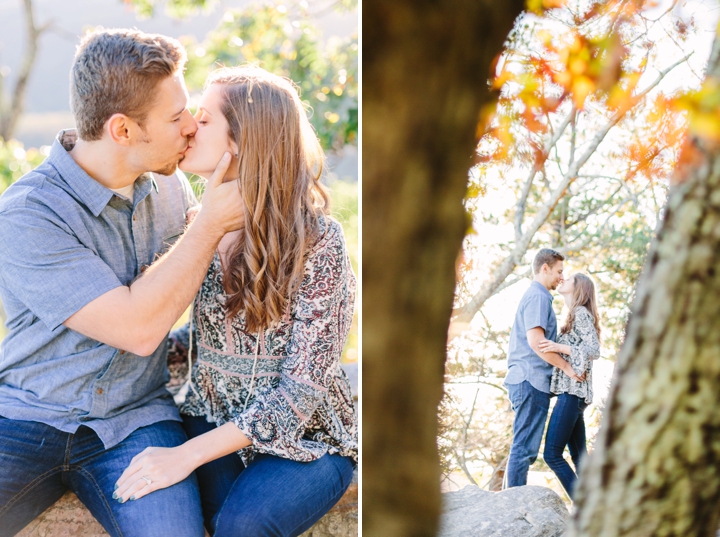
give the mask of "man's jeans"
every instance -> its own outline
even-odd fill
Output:
[[[200,487],[204,514],[208,530],[216,537],[290,537],[299,535],[308,529],[335,505],[348,488],[352,480],[354,462],[348,457],[327,454],[312,462],[299,462],[266,454],[258,454],[246,468],[237,454],[233,453],[199,467],[196,471]],[[204,417],[183,416],[184,426],[190,439],[214,429],[216,425],[208,423]]]
[[[84,426],[80,427],[75,434],[66,433],[39,422],[12,420],[0,416],[0,537],[13,536],[56,501],[70,488],[111,536],[136,537],[164,536],[181,537],[202,537],[204,533],[197,482],[194,474],[176,485],[152,493],[138,500],[121,504],[112,499],[114,485],[133,457],[149,446],[172,447],[182,444],[187,438],[179,422],[165,421],[138,429],[118,445],[106,450],[94,431]]]
[[[570,394],[565,393],[558,395],[549,423],[545,441],[544,460],[557,476],[568,494],[572,498],[581,460],[587,455],[585,427],[583,413],[587,405],[584,400]],[[563,457],[563,452],[566,444],[576,469],[575,473]]]
[[[511,405],[515,415],[513,426],[513,441],[507,467],[507,487],[526,486],[529,467],[537,459],[549,406],[550,394],[542,392],[536,389],[526,380],[521,383],[507,385]]]

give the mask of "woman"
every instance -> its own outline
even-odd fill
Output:
[[[568,308],[568,314],[556,343],[546,340],[540,343],[540,349],[544,352],[557,352],[571,364],[577,375],[581,376],[586,372],[584,380],[579,382],[569,377],[560,369],[554,368],[552,373],[550,391],[558,396],[551,416],[545,440],[544,459],[557,476],[568,495],[572,498],[580,462],[587,454],[585,428],[583,413],[585,409],[592,401],[592,361],[599,357],[599,342],[600,328],[594,284],[589,277],[581,273],[576,273],[561,284],[557,290],[562,296]],[[568,446],[576,470],[575,473],[563,457],[564,446]]]
[[[349,383],[338,362],[353,319],[355,284],[340,225],[328,216],[328,196],[319,181],[323,155],[298,95],[290,81],[253,67],[219,69],[209,76],[196,118],[198,129],[179,167],[208,178],[225,152],[234,156],[224,180],[236,181],[244,200],[245,228],[224,236],[194,304],[195,336],[198,354],[187,397],[180,409],[190,441],[175,449],[149,448],[136,457],[118,482],[118,500],[134,499],[182,480],[196,469],[207,530],[217,536],[300,535],[332,508],[349,486],[357,458],[357,424]]]

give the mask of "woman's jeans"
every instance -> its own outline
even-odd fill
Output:
[[[196,468],[206,528],[211,534],[218,537],[232,537],[297,536],[307,530],[337,503],[351,483],[355,464],[349,457],[327,454],[313,462],[300,462],[265,454],[258,454],[246,468],[236,452]],[[204,417],[182,416],[188,437],[192,438],[214,429],[216,425],[208,423]]]
[[[544,460],[557,476],[568,495],[572,498],[582,459],[587,455],[585,427],[583,413],[587,405],[584,400],[571,394],[563,393],[558,396],[549,423],[545,441]],[[563,457],[564,446],[568,446],[571,457],[575,467],[575,473]]]

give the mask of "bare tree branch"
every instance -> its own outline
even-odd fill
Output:
[[[601,208],[605,207],[610,204],[623,187],[621,184],[617,189],[610,194],[605,200],[599,201],[595,204],[586,212],[580,215],[572,221],[566,224],[568,229],[582,222],[585,222],[591,216],[598,213]]]
[[[594,235],[590,235],[580,243],[573,243],[556,249],[563,254],[567,254],[571,252],[581,250],[587,247],[592,242]],[[608,226],[611,219],[629,202],[634,200],[634,196],[628,196],[621,201],[612,213],[608,215],[604,222],[600,226],[596,235],[600,234]]]
[[[567,127],[573,120],[576,114],[576,108],[573,104],[571,111],[558,127],[547,141],[541,156],[532,168],[525,182],[516,206],[514,224],[515,222],[515,241],[522,239],[522,222],[524,217],[527,198],[531,189],[534,179],[537,173],[542,170],[550,153],[562,136]]]
[[[39,40],[42,34],[51,27],[51,22],[38,26],[35,21],[33,10],[32,0],[23,0],[26,23],[26,50],[20,66],[19,72],[8,108],[0,112],[0,137],[6,140],[12,137],[19,118],[23,111],[25,96],[29,78],[36,61]]]
[[[590,175],[579,175],[578,178],[599,179],[605,179],[613,181],[618,181],[624,186],[628,193],[628,195],[633,197],[634,204],[637,205],[639,204],[639,200],[636,193],[631,189],[627,181],[619,177],[614,176],[610,176],[598,174],[594,174]]]
[[[459,453],[456,452],[456,458],[461,468],[472,483],[477,486],[477,483],[469,471],[466,464],[466,456],[467,446],[468,430],[472,421],[480,389],[476,389],[476,390],[469,414],[466,420],[464,420],[462,432],[462,451]]]

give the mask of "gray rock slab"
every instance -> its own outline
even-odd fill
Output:
[[[557,494],[549,488],[533,486],[516,487],[500,492],[491,492],[485,491],[476,486],[470,485],[458,491],[443,494],[443,512],[439,537],[561,537],[565,531],[568,512],[563,502]]]

